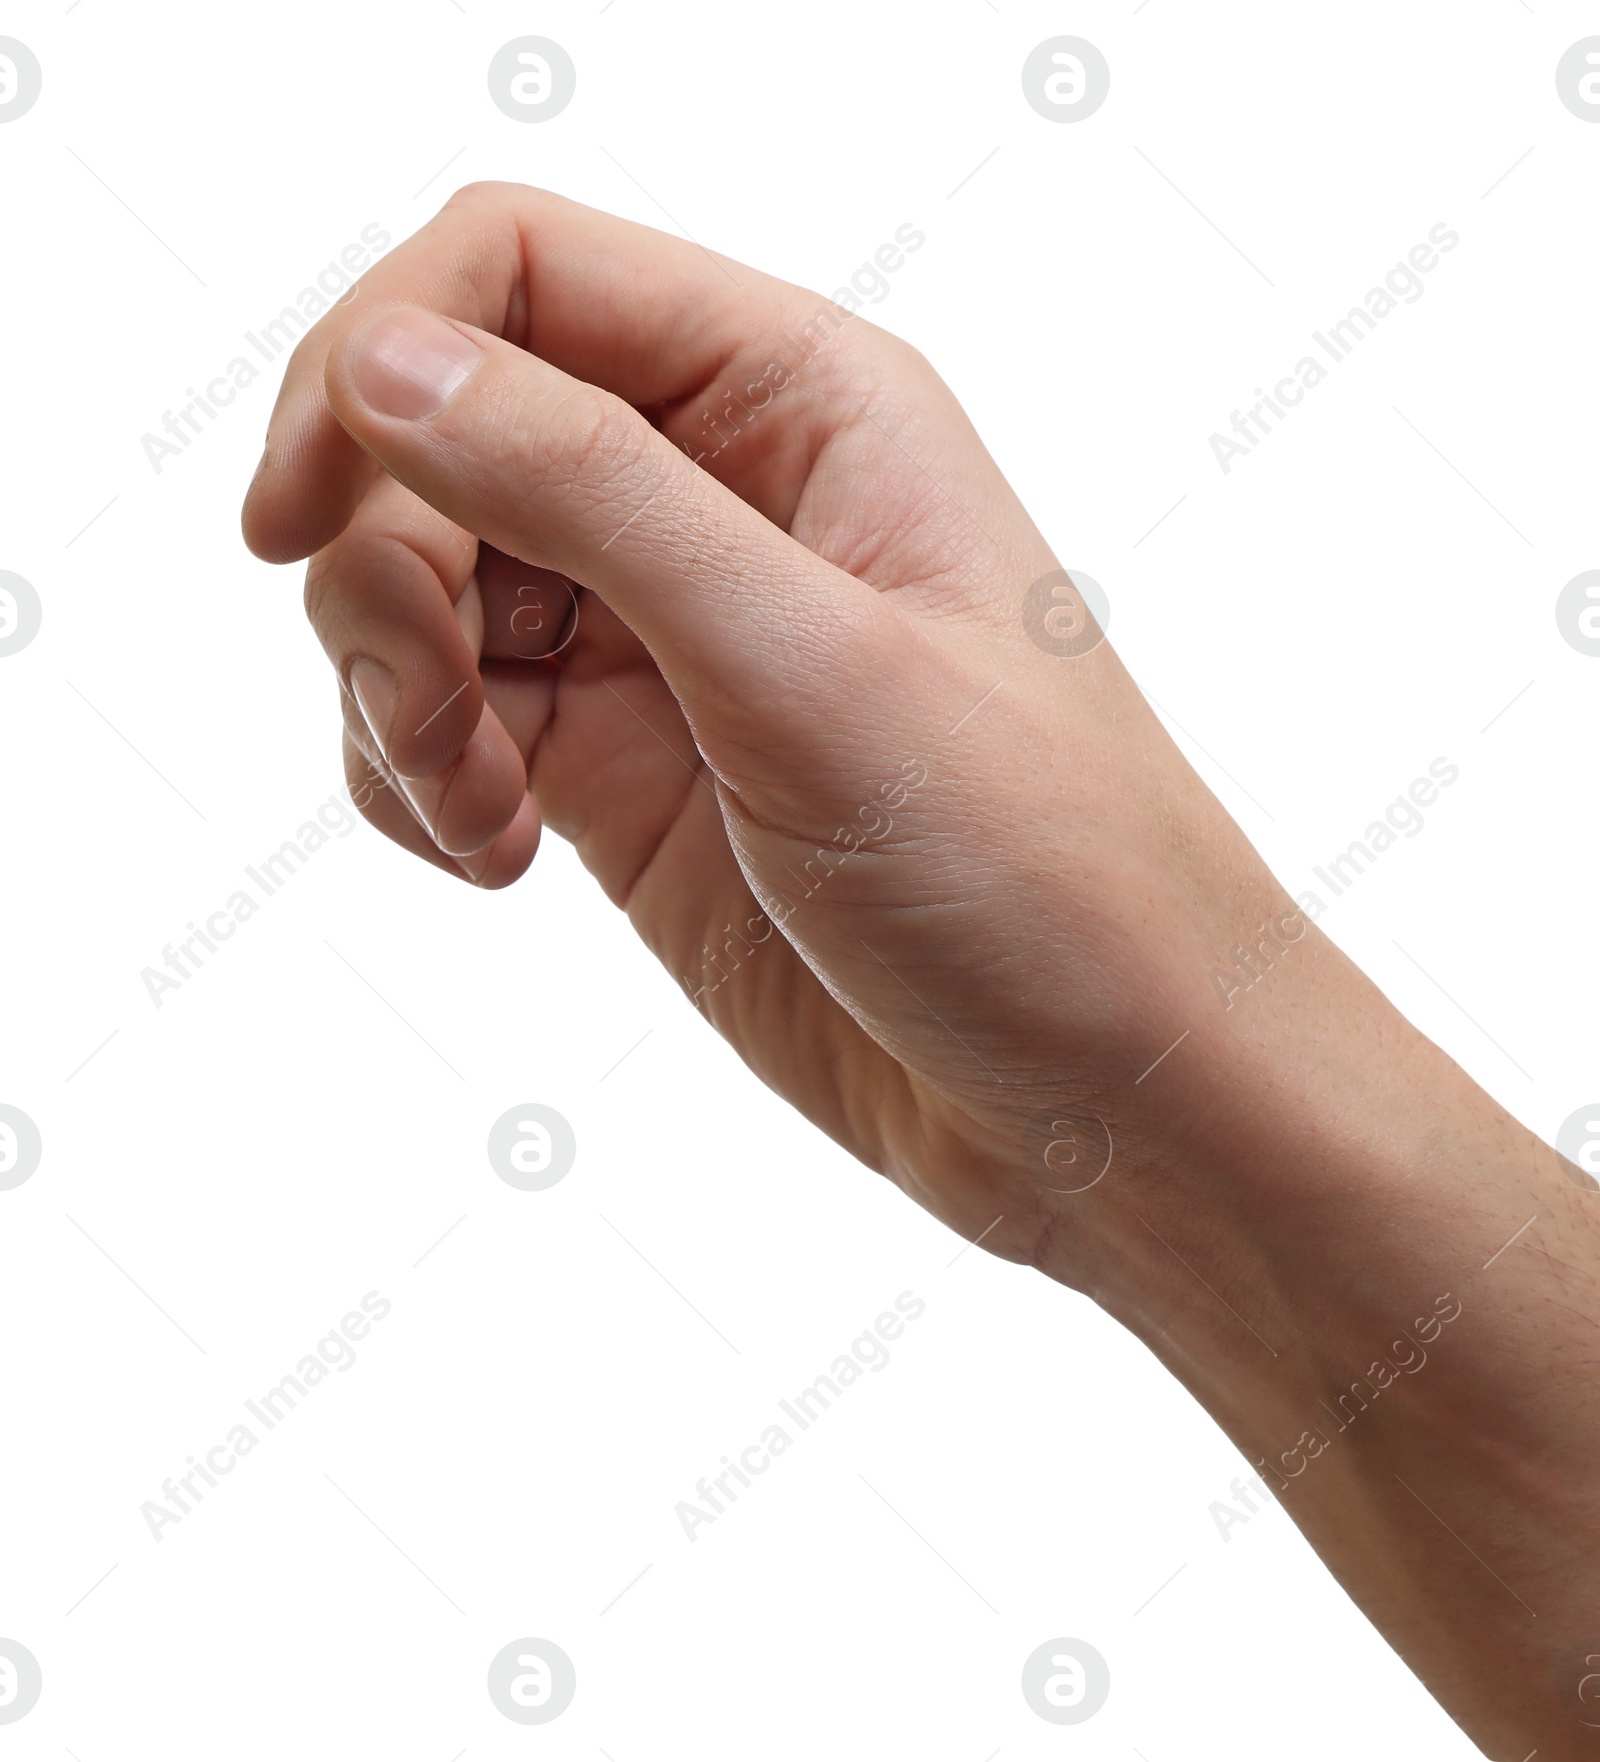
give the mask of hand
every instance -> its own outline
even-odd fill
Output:
[[[967,1238],[1086,1290],[1145,1339],[1226,1428],[1351,1591],[1473,1735],[1511,1757],[1588,1755],[1561,1670],[1591,1626],[1600,1505],[1590,1490],[1600,1419],[1549,1367],[1591,1364],[1600,1311],[1600,1243],[1575,1175],[1408,1025],[1292,904],[1162,731],[952,397],[915,351],[813,296],[680,242],[534,192],[492,185],[466,190],[304,339],[291,365],[244,516],[251,547],[278,562],[310,555],[307,607],[345,688],[346,765],[367,817],[410,851],[490,888],[518,878],[545,822],[568,838],[653,951],[758,1076]],[[1408,1328],[1437,1343],[1415,1384]]]
[[[818,297],[659,234],[531,190],[468,188],[300,344],[245,511],[251,547],[277,561],[312,553],[306,605],[344,683],[346,765],[369,819],[407,849],[490,887],[511,883],[531,861],[541,820],[569,839],[650,948],[756,1073],[863,1161],[887,1173],[960,1232],[1015,1260],[1040,1261],[1062,1213],[1061,1191],[1085,1188],[1112,1154],[1134,1162],[1153,1140],[1134,1080],[1215,1002],[1216,958],[1269,915],[1306,927],[1163,733],[1064,576],[1035,618],[1079,639],[1064,658],[1029,641],[1022,604],[1031,584],[1060,568],[947,389],[911,348]]]

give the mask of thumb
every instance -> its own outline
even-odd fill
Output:
[[[874,590],[810,552],[699,468],[628,404],[491,334],[418,308],[392,308],[351,337],[327,364],[328,397],[338,420],[396,479],[456,524],[531,565],[557,571],[589,587],[639,635],[698,727],[730,710],[744,723],[755,705],[769,733],[775,717],[816,739],[881,671],[892,613]]]

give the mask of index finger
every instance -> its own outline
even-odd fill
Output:
[[[247,544],[263,560],[287,563],[320,550],[343,530],[373,474],[372,463],[332,414],[323,385],[327,361],[353,331],[382,306],[419,306],[503,337],[571,375],[614,393],[643,411],[666,410],[709,392],[748,354],[767,352],[785,327],[815,319],[818,297],[677,238],[536,189],[507,184],[476,184],[459,191],[432,221],[366,272],[359,295],[323,317],[295,349],[272,417],[262,466],[248,492],[242,521]]]

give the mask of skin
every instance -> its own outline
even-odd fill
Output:
[[[410,852],[485,888],[520,878],[546,825],[567,839],[643,940],[756,1074],[836,1140],[969,1240],[1090,1295],[1146,1342],[1226,1429],[1353,1597],[1487,1755],[1516,1762],[1600,1754],[1600,1405],[1593,1400],[1600,1280],[1594,1185],[1500,1109],[1307,922],[1169,739],[1068,585],[1049,630],[1086,632],[1065,657],[1030,639],[1023,601],[1057,563],[946,387],[914,349],[814,295],[683,242],[530,189],[485,184],[465,189],[300,343],[243,514],[250,548],[274,563],[309,557],[306,606],[341,682],[347,775],[369,821]]]

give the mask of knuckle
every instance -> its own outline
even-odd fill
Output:
[[[456,189],[446,203],[446,207],[466,207],[485,206],[504,207],[523,200],[536,193],[531,187],[506,180],[485,179],[473,181]]]
[[[933,364],[923,352],[914,345],[891,333],[879,331],[878,335],[885,341],[884,358],[894,363],[907,378],[929,389],[936,388],[946,390],[945,382]]]
[[[913,345],[897,335],[863,319],[857,319],[848,328],[844,342],[848,356],[857,363],[865,375],[880,383],[895,381],[924,393],[943,388],[944,383],[930,361]]]
[[[579,387],[564,398],[552,422],[541,424],[534,465],[547,489],[599,505],[628,494],[644,475],[648,438],[638,415],[619,399],[593,388]]]
[[[801,359],[811,364],[841,391],[877,391],[894,385],[928,398],[949,394],[944,382],[927,358],[913,345],[864,316],[816,295],[805,295],[787,310],[785,334],[796,344]]]

